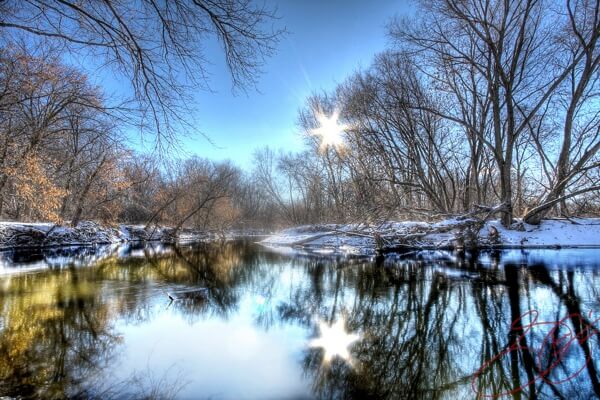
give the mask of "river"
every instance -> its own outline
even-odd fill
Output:
[[[600,396],[600,249],[501,251],[459,254],[440,251],[419,251],[373,259],[277,253],[247,240],[216,243],[175,246],[153,245],[71,248],[36,251],[16,251],[0,253],[0,396],[27,398],[82,398],[283,399],[342,398],[412,399],[503,398],[592,398]]]

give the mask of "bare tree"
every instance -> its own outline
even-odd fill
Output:
[[[140,117],[140,126],[155,128],[157,145],[171,144],[175,141],[177,128],[190,128],[184,113],[192,88],[207,88],[207,61],[202,49],[210,39],[216,37],[220,43],[235,87],[242,88],[255,83],[260,69],[266,57],[272,54],[282,31],[270,25],[276,17],[275,12],[250,0],[180,0],[174,1],[152,0],[133,1],[121,0],[108,0],[85,2],[66,0],[34,0],[22,2],[9,0],[0,3],[0,38],[9,43],[23,36],[27,39],[37,38],[52,42],[78,55],[91,55],[99,60],[98,66],[106,66],[130,80]]]
[[[568,213],[566,202],[569,198],[600,189],[600,182],[589,173],[600,168],[600,161],[597,156],[600,150],[600,110],[597,99],[600,94],[600,22],[600,3],[592,1],[569,0],[565,4],[568,18],[554,42],[564,56],[562,62],[563,68],[570,68],[564,86],[553,96],[553,105],[559,117],[555,125],[562,127],[562,134],[557,138],[560,148],[556,162],[551,165],[552,175],[548,183],[547,189],[539,198],[536,205],[525,215],[524,220],[530,223],[539,223],[541,218],[547,214],[554,205],[560,205],[560,211],[564,214]],[[537,146],[542,161],[551,159],[551,152],[544,146]]]
[[[438,212],[448,213],[456,210],[458,190],[456,176],[458,146],[451,132],[444,126],[444,122],[433,110],[438,108],[433,97],[419,80],[412,66],[412,61],[401,55],[393,53],[384,53],[377,57],[370,71],[353,77],[340,93],[345,115],[351,126],[349,140],[353,145],[352,154],[364,152],[370,153],[372,160],[370,168],[375,164],[383,165],[383,178],[395,188],[400,206],[430,208]],[[427,205],[420,201],[423,196],[427,199]]]
[[[463,70],[475,70],[477,79],[481,83],[483,98],[489,98],[489,108],[485,123],[491,127],[488,135],[487,130],[481,130],[481,125],[473,125],[474,118],[466,118],[464,113],[440,113],[444,117],[477,134],[494,155],[499,176],[499,198],[504,207],[503,222],[507,226],[512,222],[513,208],[513,192],[512,171],[516,142],[527,130],[540,111],[570,75],[583,57],[581,50],[565,62],[548,39],[561,13],[552,13],[548,2],[540,0],[523,0],[510,2],[491,0],[471,0],[460,3],[448,0],[437,0],[421,4],[428,13],[428,17],[423,17],[421,25],[410,27],[397,21],[392,25],[391,33],[398,41],[409,46],[407,50],[424,54],[435,62],[429,64],[422,70],[428,77],[442,87],[448,83],[464,79]],[[450,63],[452,73],[438,74],[435,65]]]
[[[57,153],[52,151],[65,136],[69,128],[69,120],[73,108],[91,110],[95,113],[101,113],[102,104],[97,89],[87,83],[84,75],[77,71],[58,62],[52,53],[37,55],[10,49],[4,51],[3,61],[0,66],[5,90],[4,101],[1,113],[3,122],[0,133],[0,213],[7,200],[7,189],[9,198],[14,194],[27,193],[33,186],[44,187],[48,189],[47,197],[52,206],[43,212],[47,218],[56,219],[54,200],[62,195],[52,188],[60,186],[50,180],[56,171],[58,160]],[[30,208],[38,204],[28,200],[23,202],[22,206]],[[33,176],[28,180],[23,172],[31,169]],[[21,210],[19,204],[15,204],[17,209]]]

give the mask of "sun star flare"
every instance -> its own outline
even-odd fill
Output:
[[[310,135],[315,136],[319,136],[320,140],[320,150],[325,151],[329,147],[340,149],[345,146],[344,139],[344,131],[350,127],[346,124],[340,124],[339,119],[339,111],[335,110],[329,117],[320,111],[316,112],[315,116],[319,124],[319,127],[311,130]]]
[[[313,339],[310,343],[310,347],[317,348],[321,348],[324,350],[323,361],[325,363],[329,363],[336,357],[338,357],[352,365],[351,355],[349,349],[353,343],[361,338],[358,334],[348,332],[345,327],[345,319],[341,317],[338,321],[330,325],[324,321],[319,322],[320,337]]]

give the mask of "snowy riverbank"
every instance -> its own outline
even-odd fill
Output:
[[[342,225],[316,225],[296,227],[279,232],[264,239],[260,244],[283,251],[296,251],[300,250],[316,253],[335,253],[361,255],[373,255],[378,248],[384,252],[407,248],[420,249],[452,249],[466,247],[493,248],[547,248],[570,247],[600,247],[600,218],[576,218],[568,220],[545,220],[537,226],[517,222],[509,229],[504,228],[498,221],[483,222],[470,219],[452,219],[431,224],[423,222],[406,221],[402,222],[390,222],[376,226],[354,224]]]
[[[547,248],[570,247],[600,247],[600,218],[577,218],[568,220],[544,220],[538,227],[518,222],[509,229],[504,228],[498,221],[481,221],[470,219],[452,219],[434,223],[408,221],[387,223],[375,226],[360,224],[335,225],[331,224],[302,226],[284,230],[269,236],[259,243],[283,251],[334,254],[374,255],[379,250],[386,252],[401,249],[450,249],[475,247],[484,248]],[[161,242],[188,242],[214,239],[217,235],[206,232],[183,230],[175,236],[172,229],[161,227],[145,227],[141,225],[122,225],[112,227],[85,220],[74,227],[42,223],[0,222],[0,249],[86,245],[152,241]],[[248,232],[231,232],[223,237],[230,238],[248,236]]]
[[[89,221],[82,221],[76,227],[64,226],[48,223],[26,223],[5,221],[0,223],[0,249],[31,247],[45,247],[102,244],[111,244],[141,241],[173,241],[171,230],[167,228],[151,227],[147,229],[143,226],[131,225],[121,225],[116,228]]]
[[[255,229],[233,230],[226,232],[206,231],[183,228],[175,234],[174,229],[167,227],[151,226],[147,228],[143,225],[131,225],[121,224],[117,226],[109,226],[90,221],[82,221],[75,227],[45,223],[28,223],[8,221],[0,221],[0,250],[23,248],[32,248],[66,246],[83,246],[101,244],[114,244],[142,242],[185,243],[223,239],[233,239],[241,237],[266,236],[264,231]]]

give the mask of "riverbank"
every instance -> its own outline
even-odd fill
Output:
[[[600,247],[600,218],[579,218],[543,220],[540,225],[531,225],[518,221],[508,229],[502,226],[499,221],[483,221],[465,218],[466,219],[450,219],[435,223],[418,222],[414,221],[389,222],[375,226],[362,224],[336,225],[332,224],[303,226],[287,229],[270,236],[260,242],[264,245],[282,251],[303,251],[322,254],[331,253],[362,255],[370,255],[408,249],[453,249],[476,248],[547,248]]]
[[[435,223],[411,221],[389,222],[380,225],[352,224],[338,225],[334,224],[308,225],[286,229],[268,236],[258,243],[282,251],[298,252],[302,251],[319,254],[340,254],[371,255],[409,249],[511,248],[555,248],[600,247],[600,218],[580,218],[544,220],[539,226],[529,225],[518,221],[509,229],[505,228],[497,221],[483,221],[465,218],[461,219],[450,219]],[[234,238],[244,236],[258,235],[257,231],[231,232],[218,234],[207,232],[185,229],[175,234],[172,228],[151,226],[147,228],[142,225],[127,225],[109,226],[85,220],[74,227],[45,223],[27,223],[6,221],[0,223],[0,250],[16,248],[36,248],[66,246],[80,246],[102,244],[114,244],[134,242],[159,242],[168,243],[212,240],[218,237]]]
[[[66,226],[49,223],[27,223],[4,221],[0,223],[0,250],[16,248],[30,248],[83,245],[110,244],[151,241],[170,242],[176,241],[173,230],[169,228],[159,227],[152,227],[146,228],[142,225],[121,225],[113,227],[90,221],[82,221],[75,227]]]

